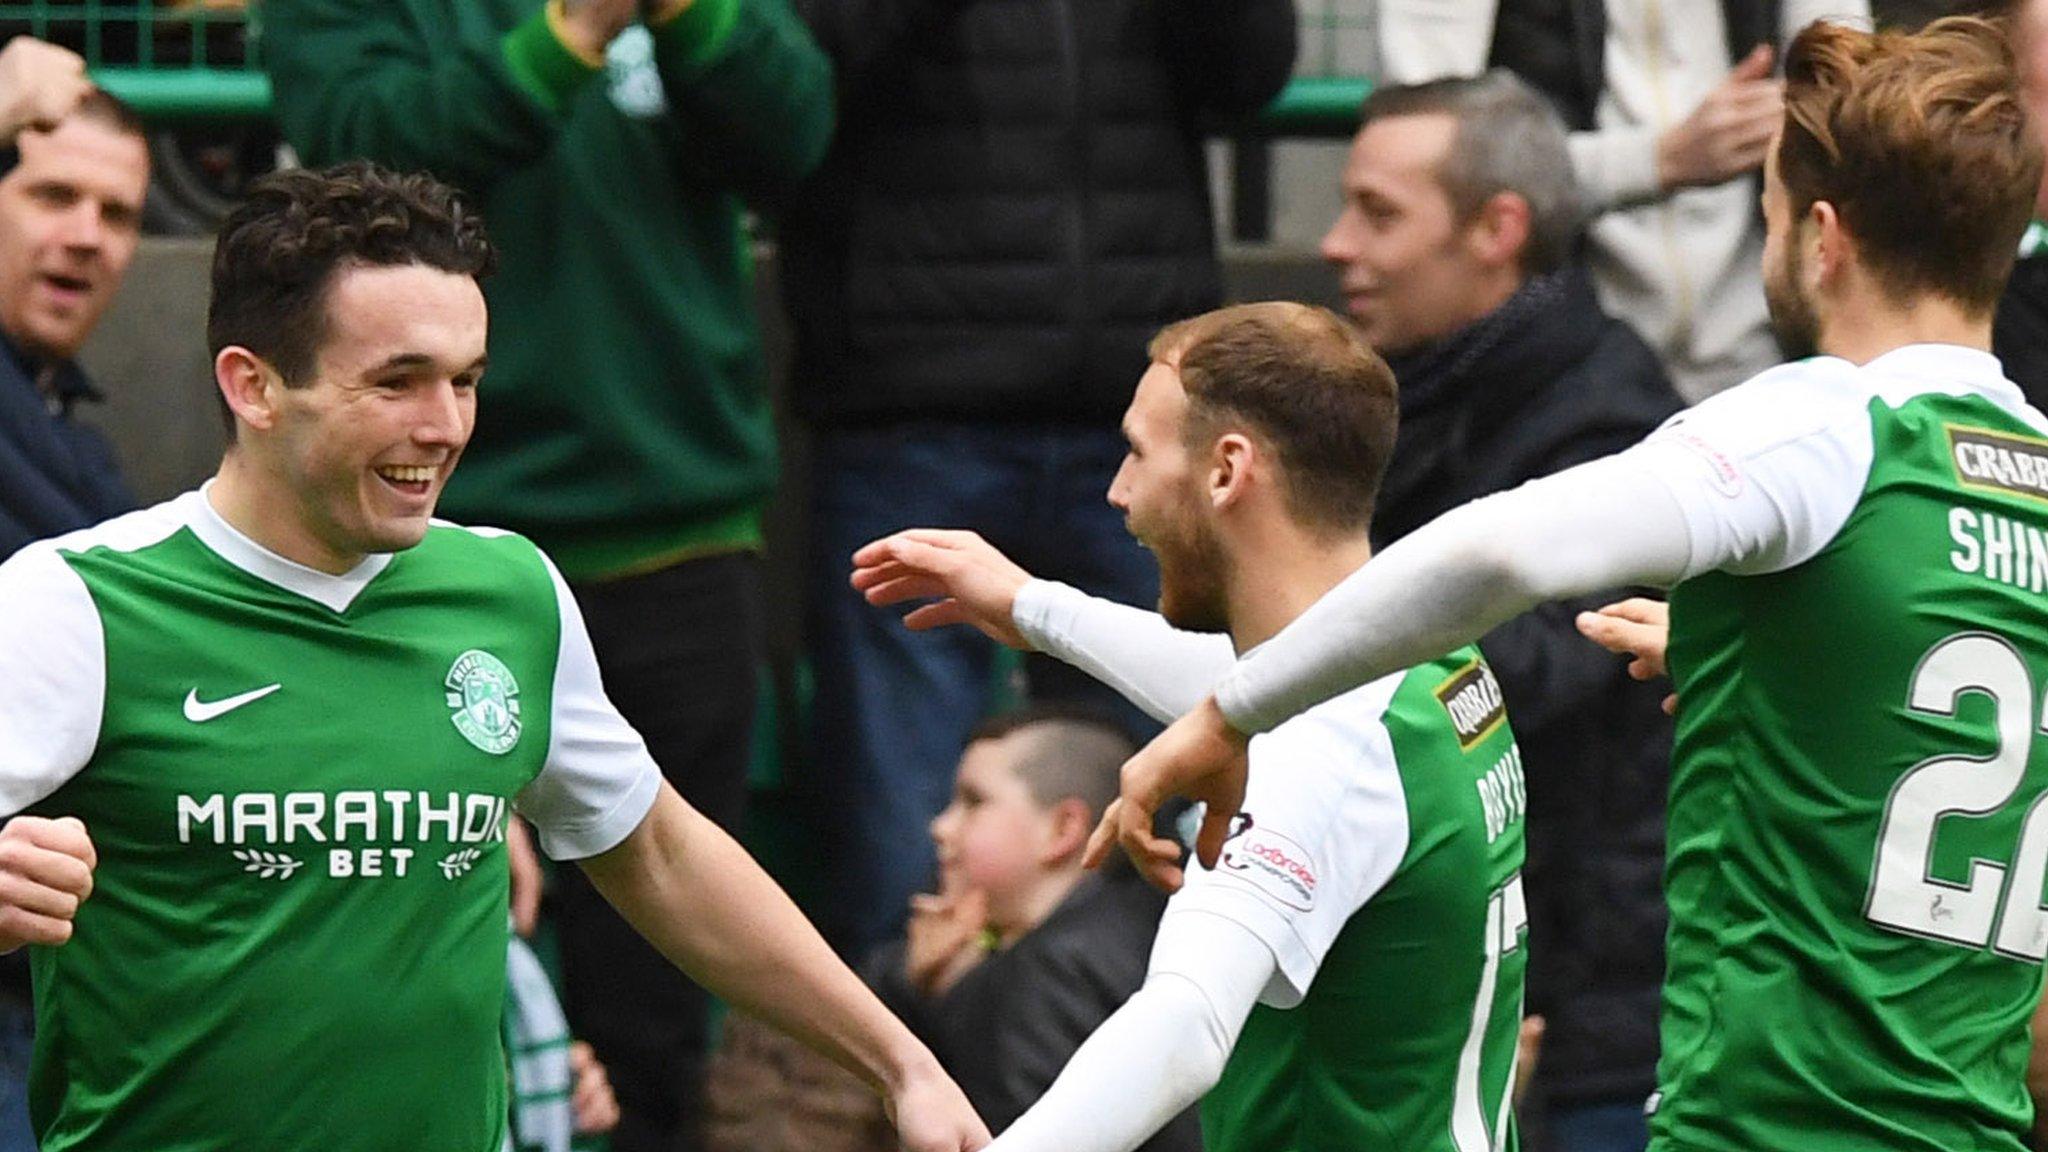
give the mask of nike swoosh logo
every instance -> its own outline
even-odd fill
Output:
[[[186,719],[194,723],[205,723],[278,691],[282,687],[279,682],[270,685],[213,702],[204,702],[199,699],[196,688],[190,691],[184,702],[183,713]]]

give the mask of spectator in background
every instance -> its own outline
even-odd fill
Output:
[[[1631,324],[1655,347],[1679,393],[1695,402],[1781,360],[1770,332],[1760,273],[1763,236],[1756,175],[1782,114],[1781,82],[1771,77],[1777,47],[1816,18],[1869,20],[1869,0],[1691,0],[1498,0],[1494,3],[1445,4],[1443,0],[1379,0],[1381,54],[1387,81],[1407,82],[1478,73],[1491,64],[1512,69],[1551,99],[1571,129],[1572,164],[1599,217],[1589,228],[1589,257],[1603,304]]]
[[[1144,982],[1146,961],[1166,900],[1125,866],[1091,874],[1080,863],[1089,833],[1116,792],[1118,768],[1136,748],[1112,722],[1077,711],[1040,706],[1002,715],[976,728],[959,763],[951,802],[930,824],[940,868],[938,892],[913,898],[906,940],[878,949],[864,973],[883,999],[931,1048],[993,1131],[1007,1127],[1044,1093],[1084,1039]],[[1191,1108],[1140,1147],[1143,1152],[1200,1152],[1199,1120]]]
[[[149,181],[149,157],[140,124],[128,109],[90,84],[81,59],[66,49],[19,36],[0,48],[0,142],[15,150],[13,164],[0,179],[0,561],[34,540],[84,527],[133,507],[133,500],[105,438],[71,418],[76,404],[99,396],[73,359],[120,286],[137,246],[141,208]],[[26,956],[0,956],[0,1152],[29,1152],[34,1146],[27,1119],[26,1079],[33,1023]]]
[[[1373,522],[1375,548],[1383,548],[1451,507],[1639,442],[1680,405],[1653,352],[1629,326],[1602,312],[1585,269],[1572,262],[1582,218],[1563,126],[1541,96],[1509,72],[1495,69],[1481,77],[1380,88],[1366,102],[1343,178],[1345,206],[1321,244],[1323,255],[1337,271],[1349,313],[1391,366],[1399,386],[1400,429]],[[1654,1087],[1664,919],[1660,882],[1671,721],[1657,707],[1660,691],[1631,681],[1622,665],[1578,636],[1574,612],[1606,601],[1545,604],[1489,633],[1480,643],[1499,680],[1525,760],[1529,796],[1526,870],[1531,947],[1527,1007],[1547,1024],[1531,1104],[1561,1152],[1641,1149],[1646,1139],[1641,1105]]]
[[[1124,451],[1116,427],[1151,334],[1165,323],[1214,307],[1223,296],[1202,142],[1205,124],[1251,116],[1277,95],[1290,73],[1297,33],[1291,0],[1054,0],[1040,5],[981,0],[796,0],[835,65],[841,127],[828,157],[781,231],[784,292],[796,332],[795,406],[816,432],[807,632],[818,678],[811,745],[835,815],[838,943],[855,954],[899,932],[910,895],[931,883],[933,860],[924,826],[946,804],[947,774],[987,705],[993,644],[964,630],[913,636],[867,608],[845,585],[846,558],[859,545],[911,522],[975,528],[1034,568],[1114,599],[1149,604],[1157,594],[1156,568],[1100,499]],[[1111,696],[1066,670],[1031,661],[1032,697]]]
[[[19,157],[0,179],[0,554],[0,560],[37,539],[84,527],[132,507],[133,501],[104,437],[71,419],[77,404],[100,397],[74,359],[124,279],[139,241],[141,208],[149,183],[149,157],[141,123],[124,105],[94,88],[78,89],[77,58],[65,49],[17,38],[0,55],[0,124]],[[41,87],[44,96],[28,99],[4,91],[9,82]],[[52,111],[69,100],[67,112]]]
[[[2048,223],[2048,184],[2044,184],[2036,200],[2034,224],[2026,231],[2017,260],[1996,314],[1992,349],[2002,363],[2006,377],[2019,385],[2036,408],[2048,408]],[[2007,0],[1987,6],[1989,14],[2006,16],[2010,23],[2010,42],[2017,57],[2018,75],[2035,131],[2048,134],[2048,0]]]
[[[490,404],[443,503],[448,515],[525,532],[557,560],[583,606],[608,691],[685,798],[724,827],[735,828],[743,803],[757,680],[762,514],[777,473],[742,202],[772,205],[818,162],[831,130],[830,64],[779,0],[401,0],[272,0],[264,6],[265,54],[285,135],[311,164],[357,156],[436,173],[476,194],[503,260],[491,287]],[[569,1021],[608,1065],[624,1116],[612,1139],[618,1152],[693,1148],[708,1002],[629,929],[575,870],[563,870],[556,901]]]

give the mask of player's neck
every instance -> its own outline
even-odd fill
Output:
[[[1868,299],[1843,306],[1825,324],[1817,345],[1824,354],[1838,357],[1860,366],[1904,346],[1927,343],[1949,344],[1985,351],[1991,350],[1992,320],[1990,315],[1973,316],[1947,297],[1919,296],[1903,304]]]
[[[267,551],[302,566],[331,575],[347,574],[363,561],[363,555],[340,555],[320,543],[300,522],[298,511],[285,487],[260,477],[246,450],[231,447],[206,495],[214,511],[232,528]]]
[[[1290,525],[1252,541],[1244,541],[1231,552],[1239,559],[1232,563],[1228,592],[1230,631],[1236,651],[1244,652],[1270,639],[1331,589],[1363,565],[1373,555],[1369,540],[1363,533],[1332,538],[1308,533]]]

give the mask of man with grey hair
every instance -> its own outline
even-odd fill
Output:
[[[1385,546],[1453,506],[1624,448],[1642,438],[1680,406],[1656,354],[1628,325],[1604,313],[1577,253],[1583,216],[1562,123],[1544,98],[1511,73],[1497,70],[1478,77],[1381,88],[1367,100],[1343,177],[1344,207],[1320,245],[1338,274],[1348,312],[1392,366],[1399,385],[1400,432],[1373,523],[1375,547]],[[1543,1050],[1529,1104],[1531,1146],[1573,1152],[1624,1152],[1647,1142],[1640,1106],[1654,1086],[1664,915],[1660,889],[1664,791],[1672,730],[1652,690],[1576,634],[1573,614],[1604,599],[1542,605],[1488,634],[1480,645],[1497,674],[1523,750],[1528,781],[1529,1012],[1545,1020]]]

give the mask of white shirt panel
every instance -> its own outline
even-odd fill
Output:
[[[560,647],[553,690],[550,745],[542,772],[518,795],[518,810],[535,824],[543,848],[553,860],[579,859],[603,853],[618,845],[642,822],[656,799],[662,778],[640,735],[619,713],[605,693],[588,633],[571,591],[555,566],[543,556],[555,588],[561,618]]]
[[[62,555],[100,547],[130,552],[157,544],[185,525],[198,495],[189,494],[179,499],[108,520],[100,525],[29,545],[0,565],[0,816],[12,815],[52,794],[85,767],[95,751],[105,705],[106,679],[104,627],[86,584]]]
[[[1240,825],[1213,871],[1191,863],[1184,888],[1169,901],[1166,917],[1200,912],[1224,917],[1252,931],[1274,955],[1278,968],[1260,1000],[1278,1008],[1293,1007],[1305,996],[1324,957],[1351,916],[1386,885],[1408,849],[1410,833],[1405,793],[1383,716],[1404,672],[1390,675],[1325,703],[1253,739],[1249,747],[1250,772]]]
[[[1870,407],[1874,400],[1896,407],[1921,394],[1981,395],[2032,421],[2039,421],[1988,354],[1955,346],[1915,345],[1896,350],[1859,367],[1833,357],[1820,357],[1780,366],[1677,415],[1627,455],[1656,475],[1682,507],[1693,543],[1685,577],[1716,570],[1745,575],[1784,571],[1813,558],[1835,538],[1863,495],[1874,456]]]

